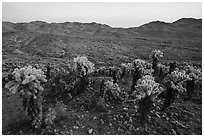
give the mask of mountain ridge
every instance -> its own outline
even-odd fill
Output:
[[[183,60],[202,61],[202,19],[183,18],[171,23],[167,23],[159,21],[150,22],[139,27],[121,28],[113,28],[105,24],[99,24],[94,22],[90,23],[69,22],[59,23],[48,23],[41,21],[34,21],[27,23],[20,23],[2,22],[2,52],[5,58],[12,56],[12,57],[19,53],[25,53],[17,55],[25,58],[24,55],[31,57],[36,55],[36,58],[48,57],[65,58],[72,58],[78,55],[84,55],[89,57],[96,62],[110,62],[111,64],[119,62],[129,62],[136,58],[148,60],[151,50],[158,49],[164,52],[165,54],[164,60],[176,60],[181,61]],[[14,52],[19,51],[21,52]]]
[[[189,20],[202,21],[202,19],[200,18],[194,18],[188,17],[190,18],[182,18],[175,20],[177,21],[167,22],[158,20],[156,21],[151,21],[148,23],[143,24],[136,27],[137,26],[127,27],[114,27],[110,25],[105,24],[105,23],[89,22],[71,22],[67,21],[63,22],[48,22],[39,20],[27,22],[16,22],[16,23],[9,21],[1,21],[4,23],[10,23],[14,24],[21,23],[19,24],[28,23],[38,22],[50,24],[54,23],[58,24],[69,23],[74,23],[89,24],[97,24],[104,25],[108,26],[112,28],[122,28],[126,29],[133,28],[137,28],[143,25],[151,23],[158,22],[169,24],[173,23],[172,24],[180,21]]]
[[[116,28],[103,24],[93,22],[89,23],[72,22],[56,23],[48,23],[44,21],[32,21],[28,23],[21,23],[3,22],[2,25],[3,29],[2,29],[4,34],[4,32],[22,31],[31,31],[43,33],[62,35],[66,35],[71,33],[75,35],[86,33],[83,35],[105,35],[109,33],[115,34],[117,38],[117,35],[123,37],[131,35],[137,35],[140,37],[165,37],[169,38],[169,36],[174,37],[172,38],[187,39],[192,38],[201,37],[202,31],[202,19],[186,18],[182,18],[172,23],[168,23],[159,21],[155,21],[142,25],[138,27],[122,28]],[[193,27],[193,24],[197,24],[195,25]]]

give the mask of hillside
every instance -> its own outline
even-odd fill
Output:
[[[3,54],[3,59],[11,59],[15,58],[22,59],[54,58],[58,58],[65,60],[75,57],[77,55],[86,55],[93,61],[96,63],[107,62],[105,63],[116,64],[119,62],[128,62],[138,57],[147,60],[152,50],[159,49],[165,53],[164,60],[167,61],[175,60],[182,61],[190,61],[196,63],[201,63],[202,59],[202,19],[183,18],[171,23],[167,23],[159,21],[151,22],[138,27],[126,28],[113,28],[105,24],[91,23],[68,22],[62,23],[48,23],[40,21],[35,21],[27,23],[20,23],[2,22],[2,40],[3,46],[2,50]]]

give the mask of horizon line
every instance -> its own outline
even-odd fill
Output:
[[[75,23],[90,24],[94,23],[97,24],[104,25],[108,26],[112,28],[132,28],[139,27],[146,24],[153,22],[162,22],[168,24],[174,23],[175,22],[181,19],[191,19],[202,20],[202,18],[188,17],[181,17],[183,18],[179,18],[171,22],[168,22],[160,20],[152,20],[150,21],[137,26],[131,26],[127,27],[119,26],[114,26],[104,23],[94,21],[86,22],[80,21],[82,22],[78,21],[65,21],[59,22],[55,21],[57,22],[53,21],[55,22],[42,20],[38,20],[24,21],[20,22],[10,21],[6,21],[2,20],[2,22],[7,22],[16,24],[20,23],[24,23],[39,22],[44,22],[48,24],[57,23],[61,23],[59,24],[66,23]]]

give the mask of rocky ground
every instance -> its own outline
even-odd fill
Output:
[[[136,110],[138,106],[133,103],[120,101],[114,102],[105,103],[104,106],[104,100],[99,98],[95,100],[94,90],[96,89],[92,89],[70,100],[63,98],[59,96],[57,99],[57,103],[51,103],[54,102],[53,98],[46,98],[48,101],[44,100],[46,106],[51,104],[55,109],[57,113],[57,117],[54,121],[54,123],[51,130],[44,128],[37,130],[31,128],[28,120],[25,114],[22,110],[21,104],[21,100],[15,95],[7,96],[8,91],[5,89],[3,89],[2,121],[3,129],[2,133],[5,135],[6,134],[51,134],[86,135],[92,134],[101,135],[140,135],[138,134],[147,135],[145,134],[152,135],[202,135],[202,97],[201,93],[197,91],[194,96],[191,100],[183,101],[181,98],[176,100],[169,108],[162,112],[161,113],[160,109],[163,103],[163,99],[158,99],[149,116],[147,121],[145,125],[142,125],[140,121],[139,122],[140,117]]]

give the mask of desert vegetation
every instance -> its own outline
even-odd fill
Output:
[[[113,66],[103,66],[97,67],[84,56],[79,56],[59,66],[52,64],[44,65],[36,64],[33,66],[24,66],[12,64],[9,71],[8,75],[3,77],[3,82],[5,86],[4,90],[9,97],[15,94],[20,98],[20,102],[23,106],[22,110],[28,118],[18,127],[21,129],[15,129],[13,134],[34,134],[85,134],[86,129],[88,134],[161,134],[151,127],[155,123],[162,119],[162,117],[167,118],[166,111],[174,115],[184,111],[178,112],[172,111],[173,104],[178,103],[183,104],[196,96],[202,96],[202,73],[201,69],[187,64],[183,67],[179,67],[179,63],[172,71],[171,64],[165,65],[157,62],[162,59],[164,53],[159,50],[154,50],[150,55],[150,63],[140,59],[136,59],[129,63],[118,65],[121,67]],[[87,122],[83,124],[78,121],[84,117],[95,120],[92,124],[98,123],[97,129],[93,125],[90,129]],[[178,133],[173,129],[169,129],[168,134],[173,134]],[[182,125],[182,129],[188,128],[178,121],[177,122],[178,125]],[[120,121],[126,123],[125,125],[116,125]],[[107,126],[111,129],[111,131],[105,131]],[[98,126],[103,124],[107,125],[103,127]],[[28,124],[25,128],[23,124]],[[198,99],[202,102],[202,98]],[[106,123],[102,120],[107,120]]]

